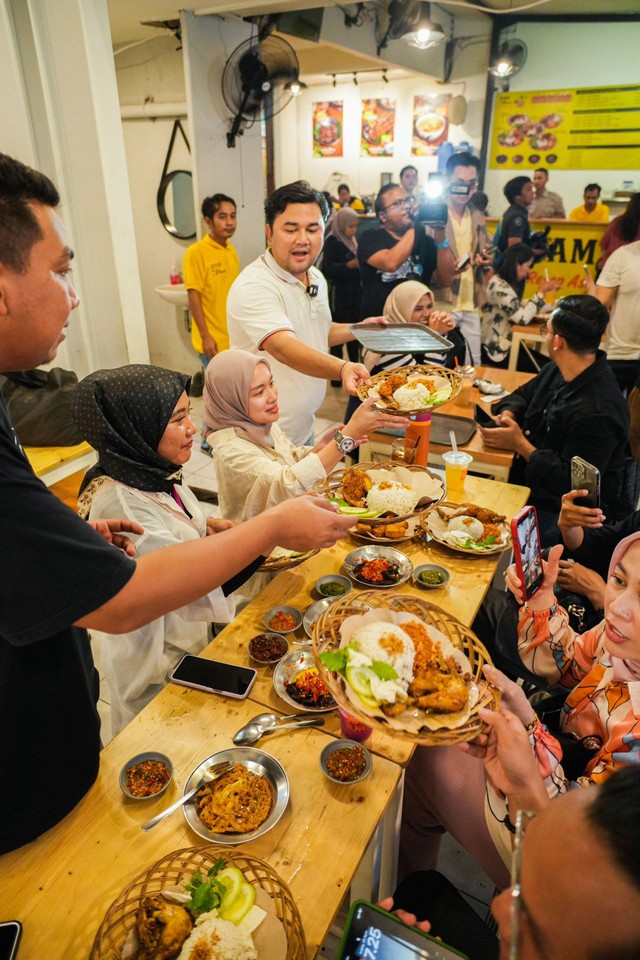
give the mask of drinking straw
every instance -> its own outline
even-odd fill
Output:
[[[459,368],[460,364],[459,365],[459,360],[457,356],[454,357],[455,361],[455,366],[456,370]]]
[[[548,282],[549,282],[549,273],[547,268],[546,267],[544,272],[545,276],[545,281]]]
[[[457,453],[458,450],[456,440],[455,434],[453,430],[451,430],[449,435],[450,435],[451,446],[454,453]]]

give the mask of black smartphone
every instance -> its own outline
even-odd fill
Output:
[[[22,924],[18,921],[7,921],[5,922],[0,922],[0,960],[13,960],[17,956],[18,948],[22,933]]]
[[[536,507],[530,506],[525,508],[513,518],[511,525],[514,555],[518,576],[523,586],[526,601],[530,599],[541,586],[544,575]]]
[[[211,692],[239,699],[246,698],[254,683],[257,673],[255,669],[189,655],[185,655],[178,664],[171,675],[171,682],[207,692]]]
[[[474,420],[479,425],[486,428],[493,428],[499,426],[484,408],[478,403],[474,403]]]
[[[336,960],[461,960],[469,960],[465,955],[426,934],[414,927],[409,927],[395,916],[368,902],[359,900],[352,905]]]
[[[457,262],[455,266],[456,271],[460,272],[467,268],[471,260],[471,256],[467,253],[462,256]]]
[[[571,460],[571,490],[586,489],[589,491],[587,496],[579,497],[574,501],[576,505],[596,508],[600,508],[600,490],[601,478],[599,470],[593,465],[578,456],[574,456]]]

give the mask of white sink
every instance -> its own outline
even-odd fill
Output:
[[[176,307],[183,308],[188,308],[188,294],[184,284],[165,284],[155,288],[155,291],[167,302]]]

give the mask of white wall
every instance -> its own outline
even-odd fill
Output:
[[[414,95],[451,93],[452,97],[463,93],[468,103],[467,117],[463,126],[450,125],[449,140],[456,145],[465,139],[480,152],[486,76],[478,73],[461,82],[439,85],[433,77],[413,78],[385,83],[378,79],[365,82],[360,78],[357,88],[352,82],[309,87],[288,107],[276,117],[277,183],[281,184],[301,177],[322,190],[334,172],[342,173],[356,195],[376,194],[381,185],[380,173],[391,172],[397,180],[401,167],[411,163],[418,169],[421,181],[426,182],[428,172],[437,170],[436,157],[412,157],[411,142]],[[361,99],[383,97],[396,99],[395,143],[393,157],[360,157]],[[313,156],[312,129],[312,103],[326,100],[344,100],[343,129],[343,158],[318,158]]]
[[[525,42],[528,49],[526,65],[510,82],[510,91],[543,90],[633,84],[638,82],[638,51],[640,47],[640,22],[592,23],[526,23],[519,24],[514,35]],[[621,189],[624,180],[634,180],[635,189],[640,189],[640,178],[637,170],[594,170],[564,171],[556,170],[550,177],[549,188],[563,196],[566,212],[581,203],[584,187],[588,182],[598,182],[603,188],[603,195],[611,195],[615,189]],[[490,197],[492,214],[499,215],[507,205],[501,189],[518,172],[511,170],[494,170],[487,168],[485,188]],[[531,175],[532,171],[522,170],[523,175]]]

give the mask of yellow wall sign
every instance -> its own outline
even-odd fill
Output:
[[[571,295],[585,294],[584,283],[585,278],[584,265],[588,267],[592,278],[596,278],[596,265],[602,254],[600,240],[608,224],[557,221],[531,220],[532,230],[541,231],[549,222],[551,227],[548,239],[551,254],[548,259],[534,265],[525,289],[524,299],[531,297],[546,278],[545,270],[551,279],[562,279],[562,287],[554,297],[548,296],[549,302],[553,299]],[[488,218],[487,223],[490,232],[494,232],[499,219]]]
[[[496,95],[494,110],[490,160],[490,167],[514,170],[527,169],[538,164],[559,170],[632,169],[640,167],[640,85],[546,91],[501,93]]]

